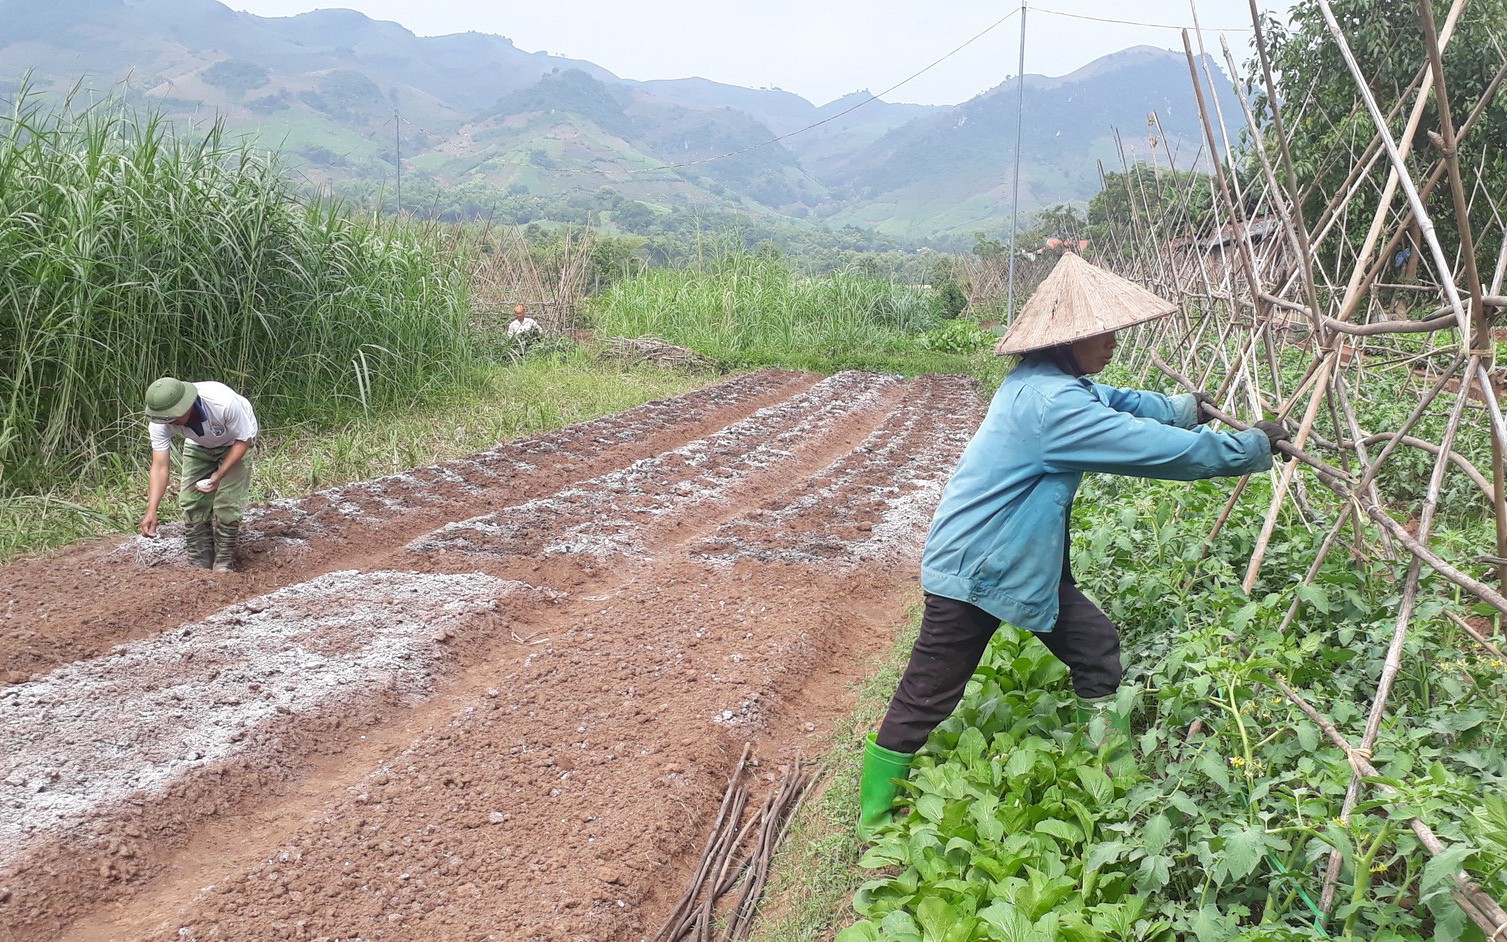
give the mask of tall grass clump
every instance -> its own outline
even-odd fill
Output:
[[[925,340],[944,326],[942,298],[931,289],[872,274],[841,271],[814,276],[801,275],[783,258],[735,253],[695,270],[654,269],[617,283],[596,299],[592,311],[599,333],[630,337],[654,337],[691,348],[730,367],[777,365],[816,368],[885,368],[964,369]]]
[[[24,89],[0,116],[0,494],[39,489],[143,441],[140,400],[146,384],[161,374],[223,381],[250,397],[263,421],[295,421],[402,404],[451,377],[469,362],[464,280],[459,265],[422,232],[405,222],[347,215],[335,201],[299,198],[281,175],[275,158],[229,142],[218,126],[194,140],[179,138],[159,117],[139,114],[116,97],[90,106],[47,105]]]

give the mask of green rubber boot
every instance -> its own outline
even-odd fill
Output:
[[[212,567],[215,553],[213,528],[209,521],[187,522],[185,526],[185,539],[186,553],[191,566],[207,569]]]
[[[1094,698],[1077,697],[1076,719],[1087,730],[1091,729],[1096,719],[1102,717],[1106,728],[1119,731],[1128,738],[1131,732],[1129,715],[1116,709],[1116,695],[1111,694],[1102,697]]]
[[[869,734],[865,742],[865,752],[860,783],[860,816],[857,828],[858,839],[866,843],[872,840],[873,832],[891,819],[893,802],[898,792],[898,780],[906,779],[914,759],[914,754],[900,753],[878,746],[874,734]]]
[[[213,572],[234,572],[236,549],[238,545],[240,522],[214,523]]]

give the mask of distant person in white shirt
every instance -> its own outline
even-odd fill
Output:
[[[248,502],[251,466],[248,450],[260,431],[251,403],[222,383],[206,381],[191,383],[165,376],[150,384],[145,395],[145,410],[152,453],[147,510],[138,527],[143,536],[158,536],[158,509],[169,483],[171,438],[176,434],[185,437],[180,472],[180,502],[184,515],[187,554],[192,565],[220,572],[232,572],[241,519]]]
[[[526,346],[528,342],[542,333],[542,329],[537,321],[527,315],[527,309],[523,304],[515,306],[513,319],[508,325],[507,331],[510,340],[518,342],[520,346]]]

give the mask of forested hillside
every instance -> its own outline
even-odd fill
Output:
[[[955,107],[893,104],[859,91],[819,106],[779,89],[748,89],[697,78],[640,81],[621,78],[591,63],[521,50],[505,37],[470,33],[428,38],[350,10],[322,10],[285,19],[234,12],[215,0],[0,0],[0,88],[95,95],[125,82],[126,94],[187,128],[219,122],[287,155],[305,183],[394,209],[401,176],[407,210],[448,218],[481,217],[516,223],[548,218],[653,234],[676,211],[695,208],[839,227],[850,224],[908,240],[954,241],[1002,225],[1009,213],[1017,81],[1001,72],[1001,85]],[[1021,205],[1026,210],[1087,199],[1099,187],[1098,163],[1119,170],[1116,131],[1133,159],[1148,156],[1147,114],[1159,113],[1172,157],[1185,169],[1201,158],[1196,112],[1183,54],[1140,46],[1100,60],[1066,77],[1026,76]]]

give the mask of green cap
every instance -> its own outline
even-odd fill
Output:
[[[193,384],[169,377],[162,377],[150,384],[145,393],[145,413],[150,422],[169,423],[186,414],[194,403],[198,395],[196,388]]]

